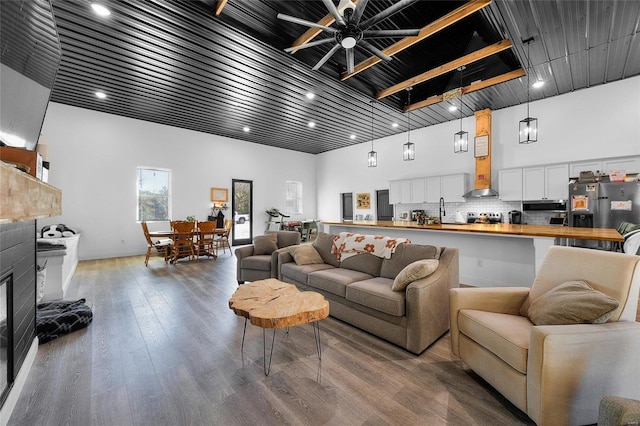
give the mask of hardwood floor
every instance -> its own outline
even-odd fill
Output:
[[[262,329],[248,325],[243,357],[240,350],[244,321],[228,309],[228,300],[237,287],[235,279],[235,258],[227,254],[215,260],[210,259],[167,265],[158,257],[151,258],[148,269],[144,265],[144,256],[80,262],[66,299],[86,298],[93,306],[94,320],[89,327],[40,346],[35,363],[10,420],[10,425],[271,425],[279,424],[332,425],[386,424],[421,425],[506,425],[533,424],[528,418],[450,355],[448,334],[418,357],[331,317],[321,322],[322,362],[317,358],[311,325],[291,328],[289,335],[278,330],[271,372],[267,378],[263,373]]]

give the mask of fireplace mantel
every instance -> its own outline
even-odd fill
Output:
[[[0,224],[29,220],[61,215],[62,211],[61,204],[62,194],[60,190],[29,175],[4,162],[0,161]]]

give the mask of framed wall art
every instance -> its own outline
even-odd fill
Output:
[[[357,193],[356,196],[356,208],[359,209],[370,209],[370,193]]]
[[[228,189],[224,188],[213,188],[212,186],[211,191],[211,201],[214,202],[220,202],[218,203],[228,202]]]

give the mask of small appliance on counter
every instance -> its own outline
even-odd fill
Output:
[[[522,213],[517,210],[513,210],[508,213],[509,219],[509,223],[512,224],[521,224],[522,222]]]
[[[425,210],[412,210],[411,213],[411,220],[413,221],[417,221],[418,219],[417,217],[420,215],[426,215]]]
[[[474,212],[467,212],[467,223],[475,223],[490,224],[501,223],[503,220],[503,216],[501,212],[485,212],[478,214]]]

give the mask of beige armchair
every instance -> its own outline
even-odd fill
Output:
[[[277,256],[278,250],[294,245],[300,244],[301,240],[300,232],[295,231],[267,231],[264,236],[259,236],[254,239],[254,245],[250,245],[236,248],[235,253],[237,260],[237,280],[240,285],[247,281],[253,281],[270,278],[277,278]],[[269,236],[274,238],[269,242]]]
[[[635,322],[640,286],[640,257],[618,253],[578,248],[553,246],[548,251],[531,288],[453,288],[450,293],[451,351],[539,425],[572,425],[597,423],[600,400],[607,394],[640,400],[640,323]],[[594,289],[616,299],[620,304],[604,324],[535,325],[530,318],[520,313],[525,312],[535,320],[531,313],[537,298],[571,280],[587,280]],[[557,289],[535,304],[536,310],[542,303],[555,297]],[[569,311],[570,303],[563,303],[563,314]]]

